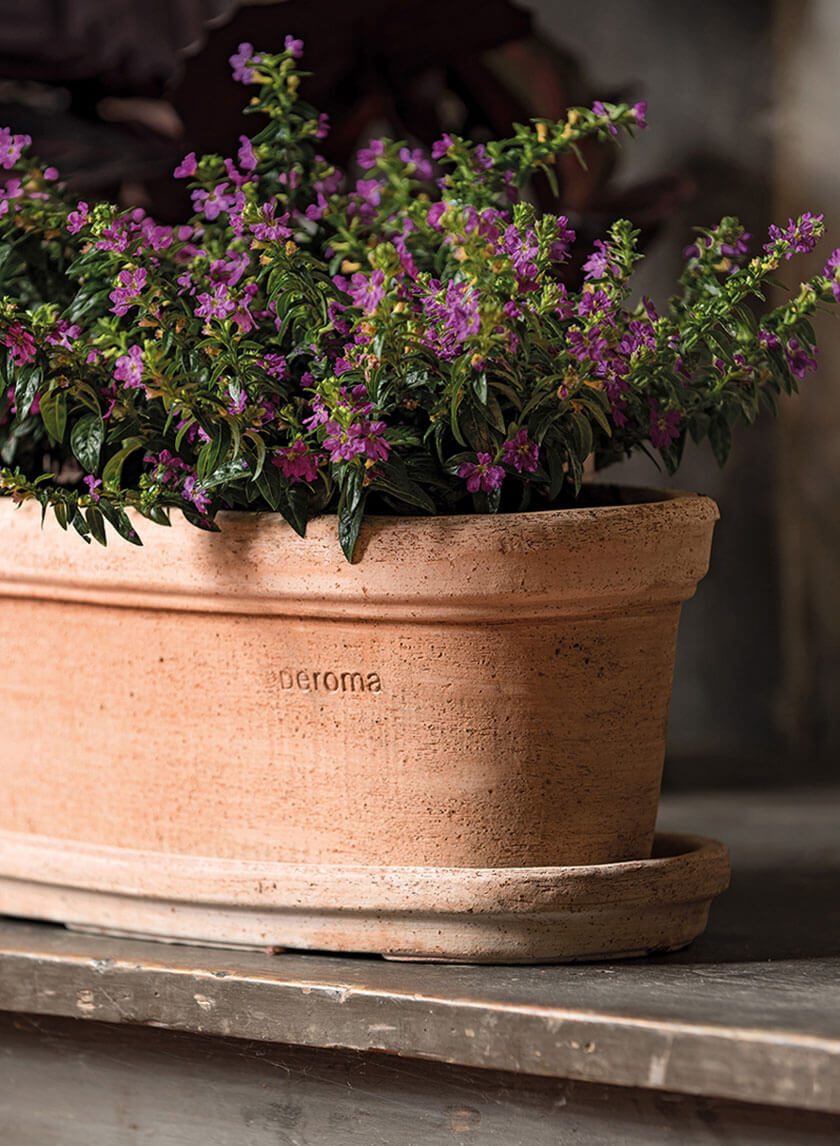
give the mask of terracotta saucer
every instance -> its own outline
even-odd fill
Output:
[[[242,947],[379,953],[389,959],[416,959],[470,963],[525,963],[624,958],[683,947],[704,929],[711,900],[729,884],[729,856],[722,844],[693,835],[658,834],[651,860],[557,868],[369,868],[355,865],[275,864],[166,855],[123,848],[108,848],[0,832],[0,910],[10,915],[52,920],[72,928],[175,942]]]
[[[657,834],[652,859],[600,865],[493,869],[290,864],[167,855],[0,832],[0,913],[65,923],[70,928],[192,944],[381,954],[388,959],[500,963],[556,962],[624,958],[683,947],[704,930],[711,900],[729,884],[729,860],[726,848],[716,841],[689,835]]]

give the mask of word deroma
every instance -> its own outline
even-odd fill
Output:
[[[278,674],[281,689],[285,691],[296,689],[304,692],[315,691],[325,691],[331,693],[346,692],[372,692],[377,693],[381,691],[381,683],[379,675],[374,671],[364,675],[359,672],[314,671],[282,669]]]

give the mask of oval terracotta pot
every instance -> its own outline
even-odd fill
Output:
[[[646,860],[652,852],[679,609],[706,570],[717,507],[700,495],[635,491],[635,504],[510,515],[371,519],[364,525],[358,564],[347,564],[337,544],[334,518],[315,519],[301,540],[277,514],[221,514],[221,534],[205,534],[179,520],[168,530],[143,521],[140,551],[114,538],[105,550],[64,534],[50,517],[41,531],[38,507],[0,502],[0,664],[5,678],[0,799],[0,876],[18,840],[52,841],[62,854],[102,849],[199,862],[467,869],[550,868]]]

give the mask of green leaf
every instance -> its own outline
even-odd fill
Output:
[[[65,315],[71,323],[75,323],[108,298],[110,292],[108,288],[92,291],[80,290],[71,303]]]
[[[63,501],[58,501],[53,504],[54,515],[59,525],[63,530],[67,529],[68,520],[67,507]]]
[[[462,392],[460,388],[453,389],[450,405],[450,427],[452,433],[459,445],[466,447],[468,444],[461,431],[458,419],[458,411],[462,396]]]
[[[270,466],[254,478],[257,488],[264,499],[273,511],[279,511],[283,480],[275,467]]]
[[[107,546],[107,540],[103,516],[96,506],[90,506],[85,512],[86,522],[91,534],[96,541],[103,546]]]
[[[462,403],[459,415],[460,428],[469,445],[477,452],[495,453],[496,446],[481,408],[477,408],[471,400],[467,399]]]
[[[720,466],[724,465],[730,452],[732,441],[732,432],[725,416],[718,414],[710,423],[708,430],[708,436],[715,458]]]
[[[90,544],[91,538],[89,530],[85,519],[81,511],[78,507],[74,507],[70,522],[85,542]]]
[[[99,458],[105,435],[105,428],[103,420],[98,414],[90,413],[80,418],[72,427],[70,437],[70,443],[73,453],[81,466],[89,473],[94,473],[99,463]]]
[[[487,377],[485,371],[480,371],[473,380],[472,385],[473,392],[478,401],[483,405],[487,404],[488,392]]]
[[[214,474],[224,460],[228,452],[231,439],[230,431],[226,423],[221,422],[216,429],[216,436],[202,446],[198,454],[196,464],[196,475],[199,482],[203,482],[208,476]]]
[[[154,505],[149,507],[144,511],[144,515],[150,520],[155,523],[166,527],[170,527],[171,523],[168,511],[165,507],[158,505]]]
[[[221,486],[230,484],[238,480],[251,479],[248,469],[244,467],[242,459],[237,459],[225,463],[217,467],[209,476],[199,483],[202,490],[216,489]]]
[[[257,480],[262,473],[267,455],[267,450],[264,441],[260,435],[252,431],[246,431],[243,436],[250,440],[254,445],[256,453],[256,463],[251,474],[252,480]]]
[[[363,495],[353,508],[340,504],[338,515],[338,537],[343,552],[348,561],[352,563],[364,513],[365,498]]]
[[[126,440],[123,444],[122,448],[107,461],[102,471],[103,484],[109,488],[119,488],[121,476],[123,466],[128,457],[145,444],[143,439],[135,437]],[[105,512],[103,504],[103,512]]]
[[[411,479],[405,472],[404,468],[395,463],[384,463],[379,473],[372,483],[371,488],[389,494],[398,500],[421,509],[430,514],[434,514],[436,510],[435,503],[422,487]]]
[[[307,522],[309,514],[310,496],[308,488],[304,483],[290,485],[282,491],[279,503],[279,510],[284,518],[301,537],[305,536]]]
[[[59,444],[63,441],[66,426],[67,412],[67,399],[65,391],[58,389],[52,389],[42,396],[40,402],[40,412],[43,423],[50,437],[54,443]]]
[[[142,542],[133,527],[129,518],[122,508],[114,505],[102,498],[97,504],[104,518],[112,525],[119,535],[132,544],[142,547]]]
[[[16,373],[15,390],[15,404],[17,412],[16,417],[19,422],[24,420],[28,415],[42,380],[42,372],[39,366],[31,365],[18,369]]]

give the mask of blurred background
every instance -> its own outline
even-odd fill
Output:
[[[808,209],[826,214],[829,234],[809,266],[795,262],[797,279],[816,271],[840,238],[840,130],[831,111],[840,45],[840,7],[835,0],[634,0],[597,0],[585,6],[566,0],[355,0],[292,0],[258,3],[218,0],[4,0],[0,7],[0,122],[33,136],[33,151],[60,169],[81,199],[112,198],[174,222],[189,215],[189,203],[170,171],[188,150],[234,153],[248,92],[231,81],[227,59],[244,40],[263,50],[278,50],[289,33],[306,41],[305,63],[314,73],[304,93],[333,123],[325,152],[340,165],[350,164],[355,149],[380,132],[430,143],[447,129],[479,138],[501,133],[532,115],[562,117],[567,106],[612,98],[648,101],[649,130],[620,149],[594,144],[587,151],[587,169],[565,164],[559,205],[539,186],[532,192],[544,207],[567,213],[585,243],[622,215],[641,228],[648,256],[639,287],[658,304],[666,300],[695,225],[711,226],[724,214],[738,214],[760,246],[769,224]],[[821,368],[779,418],[737,433],[729,466],[721,472],[707,449],[689,447],[678,477],[668,480],[644,457],[609,471],[610,479],[701,490],[718,500],[721,510],[710,574],[683,612],[665,780],[669,787],[772,786],[831,778],[840,750],[840,327],[830,315],[818,323]]]

